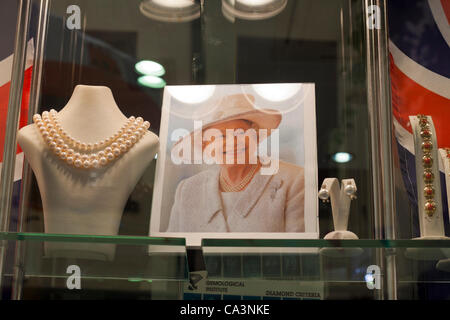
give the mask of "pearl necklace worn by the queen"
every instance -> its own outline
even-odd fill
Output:
[[[221,170],[219,177],[219,181],[220,185],[224,191],[225,192],[238,192],[243,190],[244,188],[250,181],[253,177],[259,167],[258,165],[254,165],[250,170],[244,177],[240,182],[239,184],[235,185],[232,184],[230,180],[226,177],[223,171]]]
[[[33,116],[33,120],[40,132],[44,140],[51,150],[62,160],[68,164],[77,168],[83,168],[87,169],[104,167],[125,153],[137,143],[147,131],[150,126],[149,122],[144,120],[140,117],[136,118],[133,116],[129,117],[121,128],[115,133],[106,139],[93,143],[85,143],[75,139],[68,134],[62,127],[57,117],[57,111],[51,108],[50,112],[44,111],[42,115],[36,114]]]

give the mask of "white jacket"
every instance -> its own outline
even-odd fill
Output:
[[[261,175],[259,170],[245,189],[236,203],[232,212],[228,212],[226,220],[223,213],[222,202],[219,187],[219,167],[201,172],[180,182],[177,187],[167,232],[305,232],[304,217],[304,168],[292,164],[280,161],[278,172],[274,175]]]

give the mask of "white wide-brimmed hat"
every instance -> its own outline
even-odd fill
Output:
[[[271,129],[276,129],[279,125],[282,119],[282,115],[278,110],[270,109],[259,109],[254,106],[255,99],[253,95],[245,94],[235,94],[224,97],[220,102],[215,110],[211,114],[204,118],[196,119],[203,121],[202,128],[198,129],[183,137],[174,144],[174,146],[180,143],[184,140],[207,129],[214,127],[218,124],[234,120],[246,120],[256,124],[259,129],[267,129],[267,136],[271,135]]]

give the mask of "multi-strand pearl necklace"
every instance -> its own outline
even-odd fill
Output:
[[[137,143],[142,137],[150,126],[149,122],[144,120],[140,117],[136,118],[133,116],[129,117],[120,129],[115,133],[104,140],[93,143],[86,143],[74,138],[63,129],[57,117],[57,112],[53,109],[49,111],[43,111],[42,116],[36,113],[33,117],[33,121],[39,130],[42,137],[50,149],[62,160],[68,164],[77,168],[83,168],[87,169],[104,167],[125,153]]]
[[[423,152],[422,163],[424,171],[423,177],[425,185],[424,190],[425,204],[424,206],[425,212],[430,219],[433,216],[437,208],[436,204],[434,200],[435,190],[433,184],[434,179],[434,175],[432,172],[433,159],[432,156],[433,145],[431,139],[432,135],[427,117],[419,114],[417,117],[419,121],[420,130],[420,135],[423,140],[421,146]]]
[[[253,177],[257,170],[259,166],[258,165],[254,165],[251,169],[241,181],[238,185],[233,185],[228,179],[223,172],[223,170],[221,170],[219,178],[219,181],[222,188],[225,192],[238,192],[244,189],[244,188],[249,182]]]

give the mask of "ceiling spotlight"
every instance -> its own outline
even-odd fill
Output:
[[[277,15],[286,8],[287,0],[222,0],[222,11],[225,17],[229,20],[233,22],[235,18],[238,18],[246,20],[258,20],[267,19]]]
[[[196,19],[200,17],[200,3],[194,0],[143,0],[140,5],[140,12],[147,17],[158,21],[167,22],[188,22]]]
[[[337,163],[346,163],[352,160],[353,158],[353,157],[350,153],[346,152],[336,152],[332,157],[333,161],[334,161]]]
[[[136,71],[141,74],[144,75],[162,76],[165,74],[165,70],[163,66],[160,64],[156,62],[148,60],[144,60],[136,63],[135,66]]]
[[[156,76],[150,75],[146,75],[138,78],[138,83],[143,86],[155,89],[159,89],[165,87],[166,83],[162,78]]]

